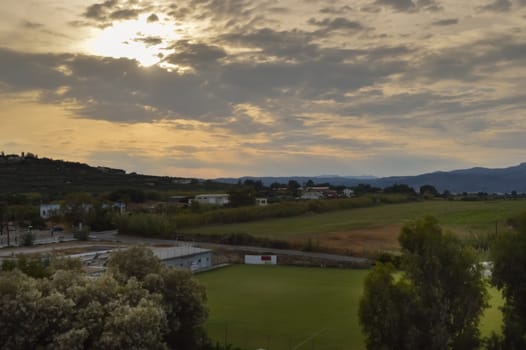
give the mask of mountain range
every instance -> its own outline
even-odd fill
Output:
[[[169,191],[207,191],[212,192],[225,191],[233,184],[247,180],[261,180],[267,187],[273,183],[287,184],[289,180],[294,180],[303,186],[310,180],[319,184],[341,185],[350,187],[362,184],[383,188],[397,184],[406,184],[418,190],[422,185],[432,185],[440,192],[447,190],[453,193],[471,192],[508,193],[515,191],[519,193],[526,193],[526,163],[504,168],[493,169],[478,167],[468,169],[449,171],[440,171],[413,176],[394,176],[388,177],[323,175],[317,176],[250,177],[232,178],[219,178],[211,180],[188,179],[179,177],[157,176],[128,173],[124,170],[104,167],[93,167],[86,164],[36,157],[31,154],[25,156],[7,155],[0,155],[0,193],[31,192],[111,191],[117,188],[140,188],[146,190]]]
[[[455,193],[460,193],[464,192],[473,193],[481,192],[494,193],[510,193],[513,191],[520,193],[526,193],[526,163],[522,163],[516,166],[495,169],[479,167],[445,172],[446,171],[440,171],[411,176],[398,176],[382,177],[378,178],[370,176],[320,176],[308,177],[302,176],[280,177],[252,177],[230,178],[218,178],[213,180],[218,182],[235,183],[248,179],[255,180],[260,180],[267,186],[275,182],[287,184],[289,180],[294,180],[303,185],[309,180],[311,180],[316,183],[329,183],[333,185],[355,186],[361,184],[369,184],[372,186],[383,188],[397,184],[406,184],[418,190],[422,185],[433,185],[439,192],[448,191]]]

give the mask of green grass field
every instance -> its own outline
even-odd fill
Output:
[[[470,202],[466,201],[453,201],[435,200],[430,201],[383,205],[375,207],[361,208],[295,217],[264,220],[246,223],[218,225],[201,227],[185,230],[194,233],[214,234],[237,233],[242,232],[264,237],[280,239],[292,238],[300,236],[322,234],[329,232],[348,231],[400,224],[425,215],[433,215],[446,227],[464,232],[494,231],[497,220],[502,225],[510,217],[526,210],[526,200],[503,200]]]
[[[210,335],[215,341],[226,342],[248,349],[262,348],[275,350],[302,349],[350,350],[357,349],[364,349],[364,339],[358,323],[358,306],[367,270],[354,270],[264,266],[237,265],[219,270],[198,274],[197,278],[206,286],[210,313],[207,326]],[[499,328],[501,317],[498,307],[503,302],[497,291],[491,290],[491,308],[486,311],[481,327],[482,332],[486,335]]]

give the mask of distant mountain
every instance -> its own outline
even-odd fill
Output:
[[[194,179],[160,176],[143,175],[134,173],[127,173],[123,170],[104,167],[93,167],[86,164],[46,158],[39,158],[30,154],[25,156],[11,155],[0,155],[0,194],[28,192],[51,193],[62,193],[88,191],[93,192],[112,191],[116,189],[130,188],[154,191],[166,191],[173,190],[186,192],[203,191],[225,191],[229,185]]]
[[[359,184],[368,184],[382,188],[398,184],[406,184],[418,190],[420,186],[429,184],[435,186],[440,193],[446,190],[454,193],[471,192],[508,193],[515,191],[522,193],[526,193],[526,163],[522,163],[518,165],[506,168],[494,169],[478,167],[467,169],[457,170],[446,172],[441,171],[412,176],[396,176],[377,178],[368,176],[362,177],[342,176],[326,177],[328,176],[316,177],[302,177],[298,176],[286,177],[256,177],[226,178],[214,179],[219,182],[234,183],[247,179],[260,180],[265,184],[269,185],[274,182],[282,183],[286,184],[290,180],[296,180],[301,184],[305,184],[310,179],[316,183],[328,183],[335,185],[355,186]]]
[[[127,173],[123,170],[104,167],[93,167],[86,164],[45,158],[40,158],[27,153],[24,157],[16,155],[0,155],[0,194],[26,192],[59,193],[86,191],[98,192],[126,188],[148,190],[186,192],[219,191],[227,191],[231,185],[247,179],[260,180],[268,186],[275,182],[285,184],[292,179],[304,186],[310,179],[315,183],[329,183],[333,185],[355,186],[359,184],[368,184],[382,188],[398,184],[406,184],[418,190],[420,186],[428,184],[435,186],[441,192],[448,190],[454,193],[469,192],[507,193],[514,191],[526,194],[526,163],[506,168],[492,169],[479,167],[445,172],[440,171],[413,176],[397,176],[378,178],[371,176],[338,176],[334,175],[306,176],[219,178],[212,180],[203,180],[162,176],[143,175],[134,173]]]
[[[253,181],[261,180],[265,186],[269,186],[274,183],[287,184],[289,180],[295,180],[302,186],[310,180],[316,183],[329,183],[332,185],[347,185],[347,183],[364,183],[364,181],[371,181],[377,179],[375,176],[349,176],[327,175],[322,175],[320,176],[298,176],[266,177],[262,177],[246,176],[238,178],[219,178],[213,179],[213,181],[231,184],[236,184],[240,181],[243,182],[246,180],[255,180]]]

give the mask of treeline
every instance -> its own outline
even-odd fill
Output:
[[[163,214],[150,214],[144,213],[115,217],[115,224],[120,233],[153,237],[167,238],[172,237],[186,228],[215,224],[227,224],[296,216],[311,213],[321,213],[339,210],[367,207],[382,204],[408,202],[409,197],[399,194],[382,194],[380,195],[367,195],[359,197],[344,199],[289,202],[281,202],[262,207],[250,206],[234,208],[224,208],[200,212],[183,211],[174,216]]]

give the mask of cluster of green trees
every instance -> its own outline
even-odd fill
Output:
[[[482,339],[478,327],[480,317],[487,306],[488,298],[486,290],[487,281],[483,278],[482,269],[475,251],[452,234],[442,230],[435,218],[428,217],[409,223],[403,227],[399,239],[402,250],[402,270],[397,272],[391,264],[378,264],[367,277],[359,311],[359,319],[366,337],[367,349],[460,349],[517,350],[526,348],[526,213],[516,221],[517,231],[499,234],[491,244],[491,255],[494,266],[490,282],[502,291],[506,301],[503,311],[504,319],[502,335],[494,334],[486,339]]]
[[[186,271],[163,266],[148,248],[135,247],[111,254],[106,273],[97,278],[88,278],[81,270],[80,261],[53,259],[46,264],[36,261],[29,262],[25,259],[15,262],[3,263],[0,275],[0,349],[176,349],[183,350],[204,349],[222,349],[219,345],[213,346],[206,335],[203,325],[207,317],[205,289]]]

